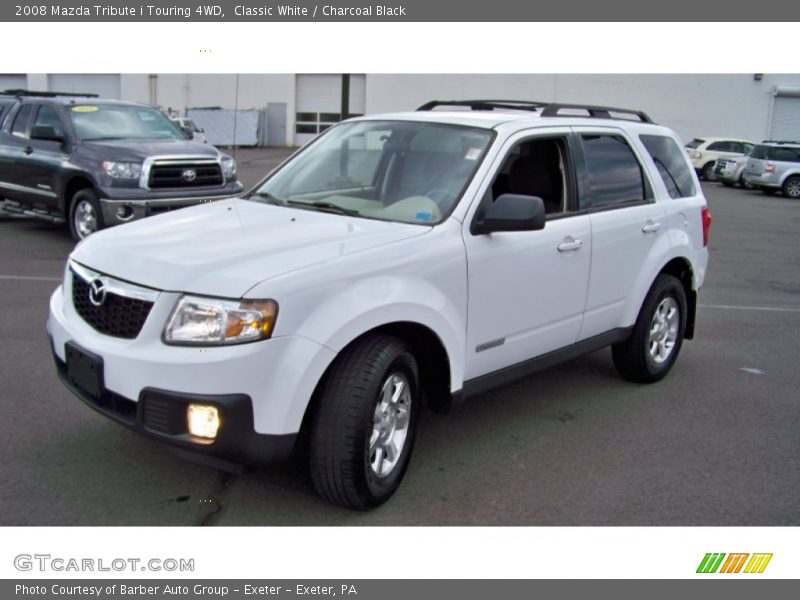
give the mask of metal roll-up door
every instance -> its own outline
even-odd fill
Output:
[[[800,140],[800,88],[786,89],[777,88],[774,99],[770,134],[770,138],[774,140]]]
[[[295,142],[298,146],[304,144],[341,119],[342,76],[338,74],[301,74],[296,77],[296,89]],[[352,74],[350,78],[349,114],[363,114],[365,105],[366,81],[365,74]]]
[[[27,88],[27,76],[22,74],[0,74],[0,90],[23,89]]]

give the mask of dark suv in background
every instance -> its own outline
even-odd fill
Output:
[[[8,91],[0,94],[0,197],[4,202],[1,206],[6,212],[34,216],[56,222],[67,220],[73,236],[77,241],[100,229],[173,209],[239,194],[244,188],[237,180],[235,161],[212,146],[190,141],[182,130],[158,110],[144,104],[100,99],[95,95]]]

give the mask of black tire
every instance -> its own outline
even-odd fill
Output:
[[[672,275],[661,274],[656,279],[646,297],[629,338],[624,342],[611,346],[614,365],[622,377],[637,383],[651,383],[660,380],[669,372],[681,349],[686,324],[687,306],[686,294],[682,282]],[[666,301],[670,297],[676,305],[678,320],[675,340],[670,350],[661,363],[651,355],[651,344],[655,343],[651,336],[651,329],[655,323],[655,313]]]
[[[740,175],[738,183],[744,189],[750,190],[754,190],[755,186],[752,184],[747,182],[743,174],[741,175]]]
[[[357,510],[369,510],[387,501],[400,485],[413,449],[421,404],[420,399],[419,374],[416,360],[403,340],[384,334],[376,334],[365,337],[346,349],[336,360],[322,382],[311,421],[309,447],[309,459],[311,478],[318,493],[329,502]],[[376,457],[369,448],[383,388],[395,374],[401,375],[408,384],[410,398],[407,430],[401,450],[391,470],[382,475],[377,474],[373,465]],[[378,470],[382,463],[378,458]]]
[[[713,172],[715,164],[715,162],[709,162],[703,166],[701,173],[702,173],[702,178],[706,181],[716,181],[716,177]]]
[[[729,181],[722,181],[720,182],[724,185],[723,186],[730,188],[734,187],[734,183],[733,183]]]
[[[75,192],[70,199],[68,217],[68,223],[71,235],[76,242],[103,228],[104,224],[100,205],[96,193],[90,188],[84,188]],[[88,206],[94,213],[94,227],[89,230],[82,228],[78,221],[80,220],[77,212]]]
[[[777,191],[777,189],[773,188],[772,188],[763,187],[759,189],[766,195],[770,196],[774,195]]]
[[[789,198],[796,199],[800,198],[800,176],[790,176],[784,183],[782,187],[782,192],[785,197]]]

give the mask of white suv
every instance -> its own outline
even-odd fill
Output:
[[[431,102],[415,112],[355,118],[331,128],[284,163],[245,196],[182,210],[98,233],[79,244],[69,258],[62,285],[52,295],[48,328],[58,371],[66,385],[86,403],[116,421],[223,469],[235,463],[257,465],[288,456],[297,445],[307,449],[313,482],[323,498],[351,508],[366,509],[384,502],[397,488],[409,462],[423,402],[443,412],[458,401],[561,360],[611,345],[615,366],[626,379],[645,383],[660,380],[674,364],[684,339],[693,337],[697,294],[706,274],[709,215],[698,181],[675,134],[636,111],[509,101]]]
[[[698,174],[706,181],[713,181],[717,178],[714,173],[715,164],[718,159],[743,157],[751,151],[755,143],[747,140],[724,138],[710,137],[706,138],[696,138],[686,144],[686,150],[691,160],[692,165]]]

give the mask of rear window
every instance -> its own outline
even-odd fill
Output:
[[[694,181],[684,154],[674,140],[666,136],[654,135],[641,135],[640,139],[654,162],[671,198],[692,197],[695,193]]]
[[[768,155],[769,147],[764,145],[756,145],[750,153],[750,157],[756,159],[767,159]]]
[[[762,145],[757,145],[750,154],[751,158],[784,162],[800,162],[800,147],[789,147]]]
[[[696,138],[686,144],[686,147],[689,148],[693,149],[697,148],[706,141],[703,139]]]

